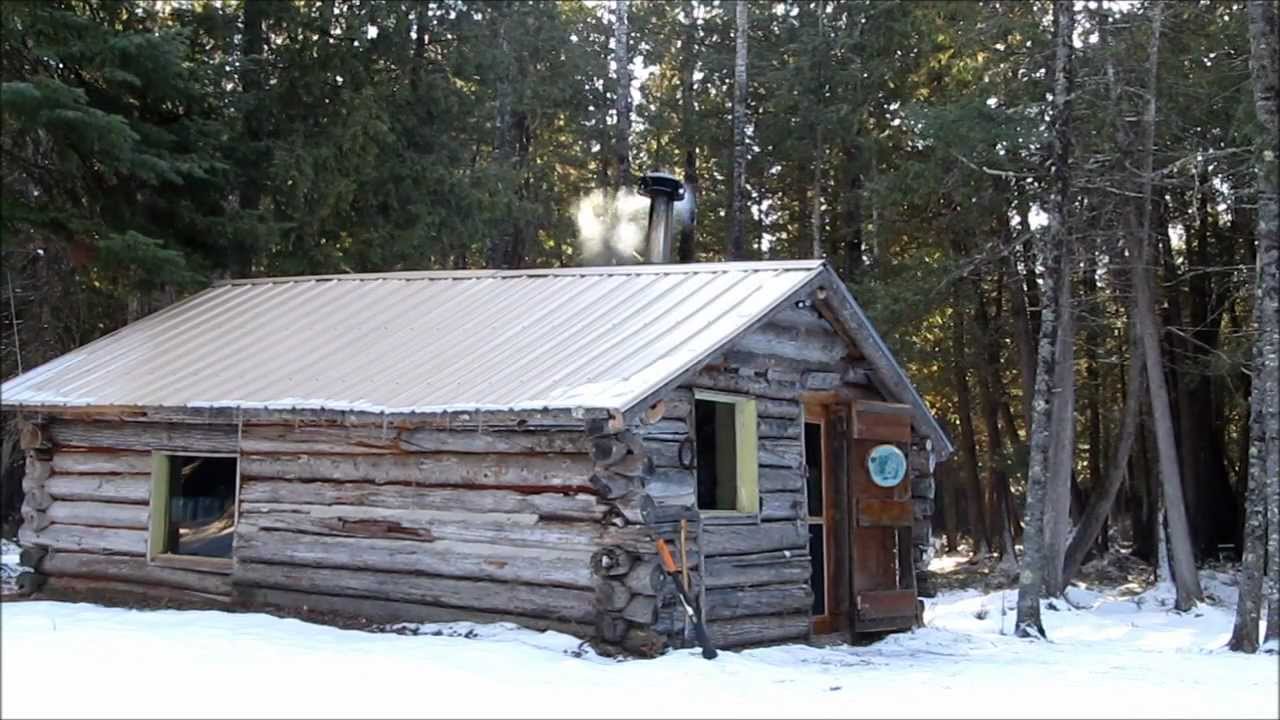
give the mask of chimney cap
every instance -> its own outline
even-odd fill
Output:
[[[684,196],[684,184],[672,174],[654,171],[647,173],[640,178],[639,187],[639,193],[650,197],[656,194],[666,194],[674,201],[682,200]]]

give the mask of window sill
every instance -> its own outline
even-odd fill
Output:
[[[163,554],[151,558],[150,564],[163,567],[229,575],[233,573],[233,560],[229,558],[217,558],[194,556],[186,556],[171,554]]]

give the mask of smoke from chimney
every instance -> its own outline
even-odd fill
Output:
[[[582,266],[670,262],[673,235],[686,223],[692,220],[694,197],[684,191],[683,184],[673,176],[663,173],[649,173],[640,179],[640,193],[625,188],[615,193],[602,189],[594,190],[579,198],[574,207],[578,235],[576,243]]]

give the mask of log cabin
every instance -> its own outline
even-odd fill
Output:
[[[650,655],[693,642],[674,584],[687,588],[718,647],[737,647],[908,628],[918,621],[917,588],[928,560],[934,465],[952,453],[952,444],[843,282],[823,260],[363,274],[225,281],[2,384],[2,407],[20,414],[26,461],[20,542],[35,572],[23,579],[27,590],[188,598],[242,608],[319,612],[371,622],[506,621],[579,635],[604,652]],[[650,190],[659,221],[649,259],[662,261],[671,231],[661,187]],[[670,577],[656,560],[659,537],[671,546],[681,569]]]

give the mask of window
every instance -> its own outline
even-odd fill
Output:
[[[150,554],[153,560],[158,557],[215,558],[230,559],[236,520],[237,457],[233,456],[202,456],[155,453],[153,457],[150,534]]]
[[[757,420],[755,399],[706,391],[695,391],[694,423],[697,476],[697,501],[699,509],[756,513],[759,507],[757,475]]]

